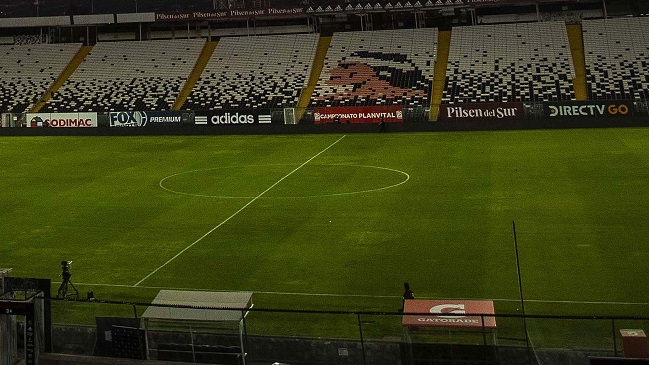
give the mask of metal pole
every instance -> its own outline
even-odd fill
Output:
[[[512,221],[513,232],[515,247],[516,259],[518,278],[520,298],[521,300],[521,308],[523,316],[524,324],[525,337],[527,350],[528,359],[528,363],[531,364],[531,359],[530,346],[527,325],[527,319],[525,315],[524,299],[523,292],[521,276],[521,271],[520,267],[519,254],[517,242],[517,237],[516,232],[515,221]]]
[[[615,319],[612,319],[612,333],[614,352],[614,356],[617,357],[618,355],[616,340],[615,321]]]
[[[362,354],[363,364],[364,365],[366,364],[365,350],[364,346],[364,342],[362,330],[362,326],[360,318],[360,313],[357,313],[357,318],[359,329],[361,345]]]
[[[481,315],[482,331],[484,348],[485,356],[485,361],[489,360],[488,359],[488,352],[486,334],[484,320],[484,315]]]
[[[603,7],[604,19],[607,19],[608,15],[607,16],[607,11],[606,0],[602,0]]]
[[[240,341],[242,360],[242,364],[245,365],[246,363],[246,350],[248,342],[247,330],[246,321],[246,314],[243,308],[241,311],[241,318],[239,332],[240,330]]]

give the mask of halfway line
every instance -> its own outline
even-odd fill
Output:
[[[262,196],[284,180],[310,162],[342,140],[346,135],[343,136],[315,155],[309,159],[280,179],[258,195],[252,199],[241,208],[223,221],[214,227],[202,236],[182,250],[166,262],[157,268],[133,285],[134,288],[138,286],[158,271],[170,263],[189,249],[209,235],[214,231],[237,215]]]

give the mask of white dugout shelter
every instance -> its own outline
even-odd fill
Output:
[[[193,358],[197,359],[196,344],[197,335],[206,334],[216,335],[221,334],[238,335],[240,352],[240,364],[246,364],[244,340],[245,332],[245,317],[252,306],[252,292],[213,292],[191,291],[161,290],[152,302],[153,305],[148,307],[142,316],[145,331],[147,355],[149,359],[159,358],[153,333],[175,333],[177,338],[181,337],[189,339]]]

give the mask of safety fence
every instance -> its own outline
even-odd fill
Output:
[[[434,364],[439,363],[472,364],[589,364],[595,358],[608,358],[612,361],[626,357],[646,357],[649,317],[621,316],[564,316],[493,312],[481,313],[470,312],[470,306],[477,302],[459,300],[421,301],[426,310],[416,313],[397,311],[392,312],[304,310],[259,308],[252,305],[251,293],[218,293],[222,295],[247,296],[243,307],[216,308],[204,302],[197,305],[153,303],[129,303],[116,301],[43,299],[51,304],[53,321],[51,347],[42,351],[63,354],[233,364],[272,364],[276,362],[288,364]],[[178,292],[177,300],[183,303],[188,292]],[[18,332],[24,337],[26,325],[19,323]]]

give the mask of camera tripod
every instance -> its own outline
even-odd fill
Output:
[[[71,297],[75,297],[77,300],[79,296],[79,293],[71,281],[69,277],[67,278],[64,277],[63,281],[60,286],[58,290],[57,298],[66,299],[64,298]],[[67,286],[71,286],[73,292],[69,291],[69,287]]]
[[[64,299],[68,297],[75,297],[77,300],[79,297],[79,293],[71,281],[71,274],[69,268],[69,264],[72,262],[62,261],[62,282],[58,290],[57,298]],[[71,286],[74,292],[69,292],[68,286]]]

